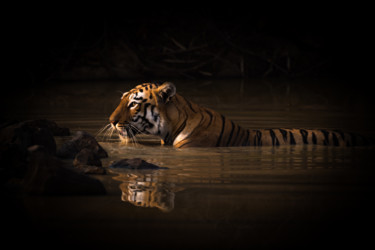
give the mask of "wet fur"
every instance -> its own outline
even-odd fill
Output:
[[[176,87],[171,83],[167,82],[160,85],[152,83],[146,83],[138,86],[123,95],[119,105],[109,118],[112,125],[119,133],[122,138],[133,137],[138,133],[158,135],[166,145],[172,145],[177,148],[194,147],[216,147],[239,146],[250,146],[311,144],[318,145],[348,146],[365,145],[371,142],[365,138],[354,134],[337,131],[321,129],[289,129],[285,128],[269,129],[246,129],[241,127],[217,112],[211,109],[203,107],[188,100],[182,96],[176,93]]]

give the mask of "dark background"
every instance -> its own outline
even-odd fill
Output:
[[[316,89],[323,89],[317,94],[326,96],[336,105],[346,104],[340,109],[363,113],[365,123],[371,120],[373,105],[371,75],[372,68],[371,61],[371,16],[367,12],[368,6],[343,4],[330,5],[315,1],[299,4],[273,3],[269,2],[255,3],[238,2],[209,5],[205,3],[186,2],[163,6],[158,3],[122,3],[118,5],[103,4],[79,5],[60,4],[22,5],[7,10],[11,15],[3,24],[5,28],[5,54],[9,55],[6,74],[10,74],[6,81],[7,91],[2,91],[1,100],[2,111],[1,120],[20,119],[15,113],[35,114],[38,105],[31,105],[40,99],[37,95],[44,95],[52,98],[62,85],[68,83],[72,92],[76,84],[87,84],[89,90],[93,83],[103,85],[103,91],[113,90],[113,96],[118,89],[114,83],[129,82],[139,83],[157,81],[171,81],[179,85],[189,85],[189,81],[197,81],[192,86],[210,80],[215,88],[215,80],[228,81],[228,85],[241,79],[248,94],[258,87],[268,88],[264,81],[272,80],[272,89],[281,89],[284,94],[291,85],[291,90],[303,90],[300,99],[314,98]],[[62,93],[70,96],[75,99],[78,93]],[[336,102],[332,96],[342,98],[343,102]],[[51,105],[44,99],[43,106]]]
[[[109,8],[98,6],[89,6],[83,7],[60,5],[28,8],[27,6],[18,11],[6,25],[11,33],[13,67],[15,76],[30,84],[45,84],[46,82],[88,80],[114,80],[135,79],[142,81],[157,79],[181,78],[194,79],[283,77],[292,79],[303,78],[329,77],[349,82],[366,72],[362,64],[367,65],[361,59],[369,31],[365,28],[367,24],[366,6],[352,6],[343,4],[332,6],[317,2],[312,2],[301,5],[275,5],[267,2],[264,6],[256,6],[252,3],[235,3],[228,5],[203,6],[188,2],[177,6],[122,5]]]

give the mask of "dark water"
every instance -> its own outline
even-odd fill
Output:
[[[123,248],[138,247],[205,248],[268,247],[293,246],[307,248],[349,246],[364,246],[372,241],[374,220],[373,189],[373,148],[358,147],[350,148],[315,146],[290,146],[251,148],[207,148],[177,149],[158,145],[158,139],[142,136],[138,138],[138,144],[121,145],[115,137],[104,131],[96,136],[111,157],[102,161],[105,167],[117,159],[138,157],[168,169],[141,171],[110,171],[108,175],[94,177],[103,181],[108,192],[106,196],[74,197],[24,197],[22,202],[28,225],[24,231],[30,230],[42,235],[37,241],[43,243],[47,237],[63,244],[77,244],[107,247],[114,246]],[[369,102],[360,91],[342,90],[339,95],[326,79],[318,82],[257,81],[247,82],[236,81],[226,82],[175,82],[178,92],[196,102],[219,111],[245,127],[252,128],[301,127],[308,128],[336,128],[369,135],[375,134]],[[14,115],[28,118],[43,117],[55,120],[62,126],[66,126],[73,130],[85,130],[95,135],[102,128],[108,124],[108,117],[119,101],[122,93],[138,83],[109,82],[105,83],[71,83],[56,85],[20,94],[20,101],[13,101]],[[27,104],[28,110],[22,110],[17,107]]]

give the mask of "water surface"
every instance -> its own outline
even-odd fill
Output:
[[[109,170],[106,176],[93,176],[103,181],[108,192],[106,196],[78,197],[25,197],[23,202],[30,222],[29,229],[35,229],[53,239],[70,244],[117,246],[126,248],[132,246],[213,248],[296,246],[305,247],[364,245],[370,241],[374,219],[372,162],[373,148],[360,147],[350,148],[316,146],[310,145],[302,146],[176,149],[159,145],[157,138],[144,136],[137,137],[138,144],[121,145],[114,134],[98,133],[108,122],[109,115],[119,102],[121,94],[138,83],[132,82],[108,82],[104,83],[63,83],[21,94],[21,101],[12,103],[16,111],[12,114],[27,118],[42,117],[52,119],[74,131],[85,130],[95,135],[110,156],[102,161],[105,168],[118,159],[138,157],[167,169],[153,170]],[[259,81],[175,82],[178,92],[196,102],[217,110],[247,128],[333,128],[370,135],[374,134],[372,116],[367,100],[358,92],[342,90],[338,96],[327,80],[317,82]],[[26,111],[16,108],[21,104],[29,107]]]

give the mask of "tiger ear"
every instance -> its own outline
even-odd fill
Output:
[[[169,102],[170,98],[172,98],[176,93],[176,88],[174,84],[170,82],[164,82],[163,84],[158,87],[158,94],[163,102],[165,103]]]

